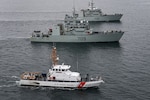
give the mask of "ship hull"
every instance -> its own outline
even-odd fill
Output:
[[[95,87],[99,87],[100,84],[105,82],[102,80],[95,81],[81,82],[65,82],[51,81],[45,81],[31,80],[19,80],[21,81],[17,81],[17,84],[20,86],[31,86],[42,87],[46,87],[61,88],[72,88],[79,89],[86,88]]]
[[[83,19],[84,19],[91,22],[94,21],[95,21],[98,22],[96,21],[105,22],[117,21],[121,21],[120,20],[122,16],[122,14],[115,14],[113,15],[107,15],[95,16],[83,17]]]
[[[102,32],[103,33],[88,35],[51,35],[48,37],[31,37],[30,40],[32,42],[70,42],[77,43],[84,42],[82,43],[91,42],[118,42],[121,38],[124,33],[122,32],[110,32],[106,33]]]

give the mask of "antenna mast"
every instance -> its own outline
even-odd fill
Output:
[[[93,0],[91,2],[91,8],[93,11],[94,5]]]
[[[75,1],[73,0],[73,16],[74,18],[76,13],[75,12]]]
[[[49,57],[53,60],[52,61],[53,66],[58,64],[59,58],[57,55],[57,51],[55,45],[54,47],[54,42],[53,45],[53,49],[52,47],[51,57]]]
[[[78,53],[77,55],[77,72],[78,70]]]

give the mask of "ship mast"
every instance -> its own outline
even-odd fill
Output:
[[[55,46],[53,46],[51,54],[51,57],[53,66],[57,65],[58,63],[59,57],[57,55],[57,51]]]
[[[76,16],[75,13],[76,15],[75,11],[75,7],[73,7],[73,18],[77,17]]]
[[[93,10],[94,6],[93,0],[91,2],[91,10]]]
[[[76,19],[78,17],[76,13],[75,7],[75,3],[74,0],[73,1],[73,18]]]

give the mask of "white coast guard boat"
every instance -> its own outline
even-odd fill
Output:
[[[48,73],[31,72],[26,72],[21,75],[21,77],[20,81],[16,82],[21,86],[30,86],[45,87],[62,88],[63,88],[80,89],[94,87],[99,87],[100,84],[105,82],[101,79],[101,77],[94,77],[96,78],[90,77],[87,73],[87,76],[83,78],[79,75],[81,74],[77,72],[73,72],[69,70],[71,66],[70,65],[60,64],[62,65],[57,64],[59,59],[57,56],[56,51],[56,47],[53,47],[52,52],[51,58],[53,63],[52,68],[48,70]]]

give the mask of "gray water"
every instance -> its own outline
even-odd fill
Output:
[[[105,83],[101,85],[99,89],[75,90],[59,90],[44,88],[21,88],[16,85],[15,81],[19,80],[20,74],[25,71],[38,72],[47,72],[50,67],[51,63],[50,58],[49,60],[52,44],[53,43],[30,43],[29,38],[33,30],[41,30],[45,32],[54,24],[61,23],[66,13],[71,13],[74,4],[77,10],[84,8],[87,8],[88,2],[87,0],[75,0],[73,4],[73,0],[54,0],[56,1],[48,0],[1,0],[0,3],[0,98],[3,100],[32,100],[30,99],[39,100],[149,100],[150,98],[150,50],[150,20],[149,22],[150,14],[150,0],[132,0],[128,1],[122,0],[94,0],[97,7],[101,8],[103,12],[108,13],[122,13],[124,14],[120,22],[116,22],[90,23],[92,28],[95,30],[103,30],[103,31],[115,29],[125,31],[124,35],[121,39],[119,43],[57,43],[57,48],[60,59],[60,63],[63,62],[72,66],[71,69],[73,71],[78,71],[82,74],[101,75]],[[78,69],[76,68],[77,64],[77,58],[79,66]]]

